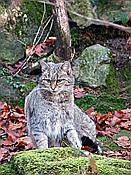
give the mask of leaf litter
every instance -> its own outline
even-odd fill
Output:
[[[35,148],[35,146],[32,142],[30,137],[28,136],[27,135],[27,121],[24,114],[24,110],[18,106],[14,107],[10,104],[0,102],[0,163],[3,163],[10,160],[11,157],[18,151],[33,149]],[[110,112],[106,114],[101,114],[96,112],[93,107],[85,111],[94,121],[96,124],[97,132],[98,136],[103,136],[112,137],[122,129],[131,130],[131,109],[126,109],[118,111]],[[131,137],[128,137],[123,135],[116,140],[112,140],[123,149],[122,150],[116,151],[112,150],[108,150],[103,153],[108,157],[115,157],[124,159],[131,160]],[[79,95],[77,96],[80,97],[84,92],[85,91],[81,90]],[[92,149],[87,146],[84,148],[81,149],[90,150]]]

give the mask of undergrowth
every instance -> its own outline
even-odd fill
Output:
[[[103,94],[99,96],[97,96],[90,94],[86,94],[85,96],[80,99],[75,100],[76,105],[77,105],[84,110],[86,110],[91,107],[94,107],[97,112],[106,113],[108,113],[110,111],[120,110],[124,108],[125,108],[125,101],[124,99],[115,97],[107,94]]]

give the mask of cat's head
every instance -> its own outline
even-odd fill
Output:
[[[42,86],[42,88],[43,88],[48,91],[52,93],[58,93],[64,90],[69,89],[73,86],[74,82],[74,78],[72,72],[71,66],[69,62],[67,61],[63,62],[65,63],[60,63],[56,64],[52,62],[46,63],[43,61],[40,62],[42,71],[42,75],[39,82]]]

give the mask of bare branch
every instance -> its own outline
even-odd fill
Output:
[[[67,11],[75,15],[85,19],[85,20],[90,21],[91,24],[100,25],[106,26],[110,26],[117,29],[127,32],[130,34],[131,34],[131,27],[126,27],[122,25],[116,24],[112,22],[107,21],[98,19],[94,19],[80,14],[74,11],[70,10],[67,8]],[[51,2],[45,1],[47,0],[41,1],[43,0],[38,0],[38,2],[42,3],[46,2],[44,3],[54,6],[55,4]]]
[[[32,48],[30,52],[30,55],[26,57],[26,58],[22,65],[18,68],[13,76],[16,76],[24,67],[29,61],[31,59],[32,55],[32,53],[35,48],[39,42],[42,36],[45,29],[48,25],[51,20],[52,18],[52,20],[49,31],[47,34],[46,38],[47,38],[52,28],[53,22],[52,15],[48,20],[42,31],[42,32],[38,40],[39,41],[36,41],[38,34],[39,36],[38,30],[40,33],[40,27],[39,27],[35,37],[33,43],[35,43]],[[43,18],[42,16],[41,25],[42,27],[43,23],[43,21],[42,23]]]
[[[126,27],[122,25],[116,24],[115,23],[103,20],[90,18],[83,15],[82,15],[70,10],[68,10],[69,12],[80,17],[85,19],[91,22],[91,24],[99,25],[110,26],[118,29],[126,32],[131,33],[131,27]]]
[[[44,17],[46,12],[46,6],[44,1],[44,9],[42,18],[41,23],[41,25],[39,27],[36,35],[33,42],[33,45],[36,44],[36,41],[42,27],[43,21],[44,21]]]
[[[50,16],[50,17],[47,22],[43,28],[40,36],[38,40],[35,44],[35,47],[39,42],[40,40],[43,35],[44,32],[46,28],[50,22],[53,16],[54,15]],[[34,48],[33,47],[33,49],[34,49]]]
[[[46,36],[43,42],[45,42],[47,39],[51,31],[53,24],[54,20],[52,19],[50,27]]]

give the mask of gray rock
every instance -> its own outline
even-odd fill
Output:
[[[90,0],[66,0],[66,4],[68,9],[70,10],[69,12],[70,16],[74,22],[76,22],[78,26],[82,28],[85,27],[89,27],[87,26],[91,25],[91,21],[88,20],[78,16],[79,14],[83,15],[83,16],[91,18],[95,18],[96,16],[96,15],[91,4]],[[77,13],[78,15],[76,15],[72,13],[71,12],[71,11]]]
[[[129,20],[128,14],[131,10],[131,0],[124,0],[126,1],[122,0],[113,0],[111,1],[97,1],[96,6],[97,4],[97,9],[98,15],[101,19],[110,21],[114,22],[118,22],[119,21],[123,23],[124,24],[126,24]]]
[[[103,85],[107,86],[106,85],[106,81],[105,81],[107,76],[109,72],[109,69],[111,57],[111,53],[110,49],[109,49],[98,44],[91,46],[87,48],[84,50],[83,51],[80,57],[75,60],[73,64],[74,65],[73,68],[74,74],[77,82],[84,84],[86,84],[92,87],[97,87]]]
[[[22,44],[10,33],[8,33],[5,29],[4,31],[0,31],[0,60],[2,60],[2,62],[9,63],[10,63],[10,64],[15,62],[17,60],[23,57],[24,55],[24,50]]]

